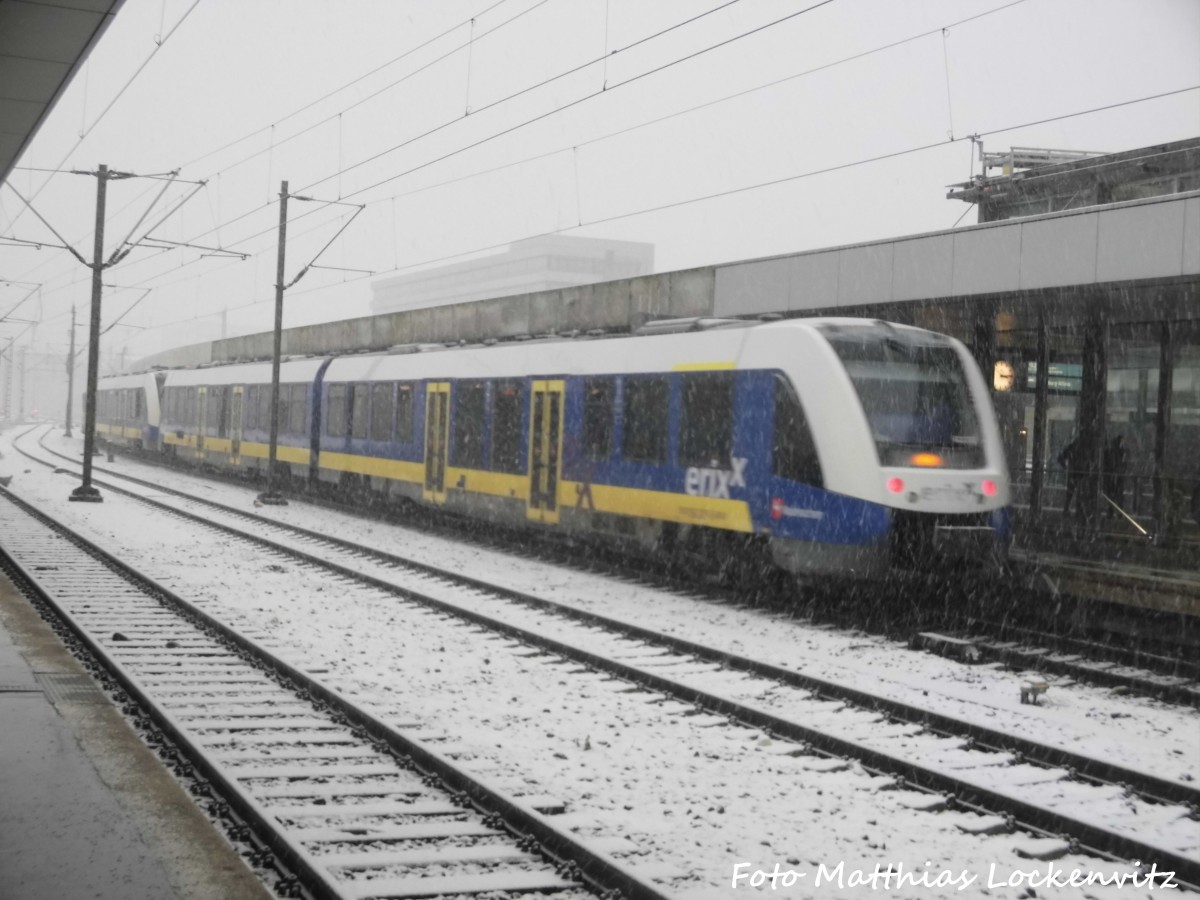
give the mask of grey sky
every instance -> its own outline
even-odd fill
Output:
[[[945,199],[945,186],[978,171],[968,135],[979,134],[989,151],[1018,146],[1114,151],[1200,135],[1200,4],[1190,0],[831,0],[655,0],[445,0],[129,0],[9,180],[85,257],[91,254],[96,179],[29,169],[95,169],[99,163],[140,174],[172,171],[209,184],[153,233],[156,237],[249,253],[245,261],[192,249],[137,249],[106,274],[105,325],[133,307],[105,337],[106,352],[139,355],[220,335],[264,331],[271,325],[279,183],[318,199],[366,204],[366,209],[322,255],[319,264],[386,274],[452,260],[548,232],[652,242],[659,272],[937,229],[974,222],[974,212]],[[23,312],[41,315],[42,325],[24,337],[37,353],[65,351],[69,306],[88,304],[90,271],[65,252],[0,246],[0,278],[41,286]],[[311,271],[287,294],[286,325],[367,315],[371,281],[360,272]],[[287,278],[291,279],[337,233],[351,208],[292,201]],[[126,235],[164,183],[138,179],[110,184],[109,248]],[[0,192],[0,236],[54,240],[7,187]],[[170,186],[146,223],[151,224],[192,186]],[[0,312],[30,288],[0,285]]]

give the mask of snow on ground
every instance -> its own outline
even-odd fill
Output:
[[[594,674],[579,675],[545,657],[513,655],[505,643],[369,591],[328,588],[329,583],[218,538],[197,538],[193,531],[109,493],[102,505],[66,502],[75,481],[14,456],[5,440],[0,475],[14,474],[13,491],[74,525],[86,525],[105,545],[214,613],[267,634],[287,658],[325,673],[317,677],[364,702],[392,722],[419,722],[420,732],[448,734],[467,766],[515,793],[548,794],[568,803],[565,822],[610,847],[632,851],[622,861],[668,885],[674,896],[703,899],[765,893],[799,896],[1026,896],[1027,880],[1006,884],[1016,870],[1045,877],[1050,864],[1017,857],[1012,848],[1034,843],[1022,835],[971,836],[959,829],[980,818],[959,813],[912,812],[917,795],[892,789],[860,769],[787,754],[792,748],[751,729],[719,725],[674,703]],[[1200,722],[1195,713],[1079,685],[1053,687],[1039,708],[1020,705],[1014,675],[912,652],[879,639],[814,628],[773,615],[706,602],[489,551],[293,503],[257,511],[620,618],[906,700],[1175,778],[1194,779]],[[254,491],[204,482],[202,493],[233,505],[251,505]],[[870,874],[900,866],[916,880],[898,888],[895,876],[851,887],[852,873]],[[1118,871],[1088,858],[1068,856],[1052,864],[1060,870]],[[1093,888],[1050,891],[1051,896],[1131,896],[1130,889]],[[113,467],[149,478],[179,479],[119,458]],[[754,874],[776,867],[794,874],[775,881]]]
[[[254,511],[263,516],[307,528],[337,534],[343,538],[624,621],[913,704],[1164,777],[1194,783],[1200,778],[1200,713],[1099,687],[1071,683],[1055,675],[1042,676],[1052,685],[1037,706],[1020,703],[1019,687],[1032,674],[1007,672],[1000,666],[968,666],[874,636],[816,627],[769,612],[700,601],[659,589],[529,559],[516,560],[502,553],[295,502],[285,507],[263,507]],[[112,468],[144,479],[183,479],[203,496],[234,506],[250,506],[255,490],[178,475],[119,456]],[[56,436],[66,446],[78,445]]]

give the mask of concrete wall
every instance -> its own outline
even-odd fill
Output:
[[[282,336],[282,354],[286,357],[383,350],[398,344],[472,342],[488,339],[598,329],[614,331],[626,330],[650,319],[712,315],[714,288],[714,268],[703,268],[496,299],[478,301],[286,329]],[[137,370],[156,365],[171,366],[270,358],[273,352],[273,334],[266,332],[186,347],[138,360]]]
[[[1200,275],[1200,193],[1192,192],[1102,207],[992,223],[956,230],[717,267],[713,313],[724,316],[751,315],[764,312],[798,313],[810,310],[982,295],[1149,279],[1164,279]]]

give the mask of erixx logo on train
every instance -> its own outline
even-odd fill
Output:
[[[730,489],[736,487],[745,487],[745,470],[748,458],[736,457],[730,460],[731,468],[727,469],[704,467],[691,467],[687,469],[685,477],[685,493],[692,496],[700,496],[723,499],[730,499]]]

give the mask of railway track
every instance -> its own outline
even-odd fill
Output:
[[[1086,638],[1062,634],[1047,626],[1025,627],[1015,624],[1023,619],[1045,622],[1047,607],[1061,610],[1055,618],[1068,620],[1113,618],[1126,631],[1152,630],[1126,607],[1102,615],[1092,608],[1097,605],[1060,597],[1052,600],[1028,590],[1017,599],[1005,597],[1003,621],[996,620],[992,603],[981,604],[987,608],[956,615],[957,622],[929,627],[914,624],[907,616],[899,631],[916,646],[969,662],[998,662],[1017,672],[1028,670],[1156,698],[1164,702],[1200,708],[1200,665],[1180,646],[1143,636],[1132,642],[1119,634],[1088,626]],[[844,611],[861,606],[836,596],[822,601],[823,615],[842,627],[859,628],[858,613]],[[685,588],[736,601],[736,592],[724,591],[692,579],[684,579]],[[935,620],[950,607],[968,611],[973,604],[964,601],[951,604],[941,603],[929,614],[917,613],[916,622]],[[154,490],[170,492],[161,485],[97,466],[97,470]],[[904,597],[893,600],[896,607],[919,607],[924,601],[910,588],[903,588]],[[577,555],[565,560],[555,545],[544,548],[558,564],[578,565]],[[664,585],[664,575],[644,569],[636,573],[656,586]],[[486,539],[511,552],[519,544],[496,538],[494,533]],[[310,497],[307,501],[346,512],[346,506]],[[42,450],[75,465],[77,461],[42,444]],[[894,634],[895,628],[883,613],[881,627]],[[871,602],[870,618],[880,619],[878,604]],[[665,579],[667,587],[680,587],[676,577]],[[990,588],[977,585],[982,594]],[[152,464],[161,465],[161,460],[151,459]],[[1090,609],[1085,617],[1081,607]]]
[[[282,895],[334,898],[416,897],[530,891],[568,900],[602,894],[663,900],[663,893],[550,823],[535,798],[509,797],[463,771],[420,739],[375,718],[322,684],[37,512],[8,493],[2,492],[5,564],[21,586],[37,594],[119,687],[128,713],[167,736],[178,773],[199,778],[197,792],[215,797],[209,809],[233,824],[234,836],[257,842],[250,861],[262,868],[273,858],[286,873],[274,886]]]
[[[1068,835],[1068,844],[1119,859],[1159,860],[1193,885],[1200,881],[1200,835],[1193,822],[1199,795],[1190,787],[967,724],[917,708],[610,621],[512,591],[500,591],[456,573],[436,572],[367,548],[305,532],[232,509],[220,512],[206,501],[202,519],[213,526],[218,515],[253,520],[254,540],[276,552],[303,555],[307,562],[390,591],[577,662],[793,741],[801,748],[853,760],[939,795],[936,801],[1000,815],[1003,827],[1024,826],[1043,834]],[[747,700],[764,694],[764,688],[773,691],[769,710]],[[663,674],[687,669],[686,678]],[[476,596],[464,602],[464,585]]]

